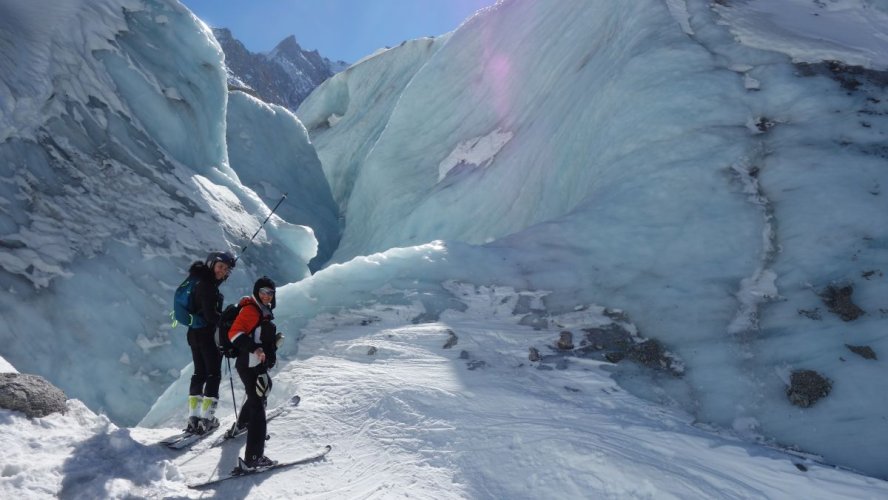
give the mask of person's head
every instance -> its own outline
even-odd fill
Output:
[[[276,287],[274,281],[267,276],[263,276],[256,281],[254,285],[253,294],[254,298],[271,309],[273,309],[276,305]]]
[[[211,252],[208,255],[205,263],[210,270],[214,275],[217,281],[223,282],[229,275],[236,265],[236,259],[230,252]]]

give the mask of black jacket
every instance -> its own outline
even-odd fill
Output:
[[[195,262],[188,271],[192,274],[198,276],[199,280],[195,285],[192,300],[193,310],[206,321],[207,325],[201,328],[193,329],[197,331],[209,331],[211,334],[215,332],[220,320],[224,297],[219,290],[220,281],[216,279],[214,273],[203,262]]]

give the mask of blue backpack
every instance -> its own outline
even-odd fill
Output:
[[[175,327],[179,324],[191,328],[201,328],[206,326],[207,324],[203,317],[195,314],[193,303],[192,292],[197,283],[199,283],[199,277],[193,274],[181,283],[176,290],[174,296],[174,309],[171,315],[173,322],[172,326]]]

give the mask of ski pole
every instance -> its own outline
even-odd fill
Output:
[[[287,192],[282,197],[272,209],[269,214],[257,230],[252,236],[247,243],[241,250],[239,255],[235,259],[235,263],[249,246],[276,210],[280,205],[287,197]]]
[[[231,373],[230,358],[226,358],[228,366],[228,371],[233,403],[234,407],[235,421],[235,427],[239,418],[237,412],[237,408],[235,394],[233,386],[233,379]]]

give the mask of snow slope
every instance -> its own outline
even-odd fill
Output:
[[[513,313],[524,295],[505,288],[495,289],[449,284],[466,306],[464,312],[448,312],[435,322],[411,325],[410,320],[425,309],[420,305],[372,307],[317,316],[302,332],[298,355],[276,367],[270,407],[285,403],[295,394],[303,396],[300,405],[269,423],[268,455],[276,459],[299,458],[331,443],[334,449],[324,461],[266,475],[231,480],[202,493],[185,487],[231,469],[242,450],[243,439],[212,449],[206,441],[181,454],[152,444],[176,429],[120,429],[71,401],[68,414],[30,421],[8,412],[0,412],[15,446],[7,450],[0,486],[0,495],[34,498],[202,498],[209,494],[217,498],[518,498],[880,498],[888,494],[888,483],[819,464],[807,457],[788,454],[694,425],[691,415],[638,399],[621,389],[608,375],[608,363],[570,356],[549,356],[558,331],[519,325],[522,316]],[[608,324],[614,321],[591,304],[584,310],[553,319],[566,328]],[[542,362],[528,362],[527,347],[535,346],[548,355]],[[229,422],[233,417],[227,393],[220,407]]]

